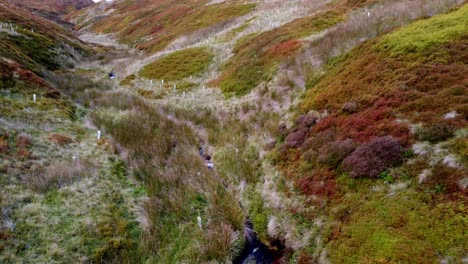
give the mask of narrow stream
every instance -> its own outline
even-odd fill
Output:
[[[243,249],[241,253],[233,262],[235,264],[269,264],[274,263],[275,259],[279,257],[278,252],[273,251],[260,241],[255,233],[253,225],[251,220],[248,217],[245,222],[245,244]]]

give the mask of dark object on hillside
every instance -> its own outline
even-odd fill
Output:
[[[205,163],[208,169],[214,169],[214,163],[215,162],[211,161],[211,156],[206,154],[203,148],[204,147],[199,147],[199,154],[205,161]]]
[[[199,154],[201,157],[205,157],[205,152],[203,148],[204,147],[199,147]]]
[[[109,78],[111,79],[115,79],[116,76],[115,75],[113,72],[114,71],[112,71],[108,73]]]
[[[350,155],[343,161],[343,168],[350,173],[350,176],[354,178],[376,178],[383,171],[389,167],[399,165],[403,160],[403,155],[401,150],[401,146],[397,140],[392,137],[389,136],[385,137],[380,137],[373,140],[360,146]]]
[[[356,113],[358,109],[358,107],[356,103],[354,102],[348,102],[344,104],[342,108],[342,111],[348,113],[353,114],[351,113]]]
[[[302,114],[304,115],[300,115],[296,120],[296,129],[299,130],[307,130],[316,124],[317,118],[312,114]]]

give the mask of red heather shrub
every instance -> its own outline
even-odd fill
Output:
[[[343,141],[336,141],[326,144],[322,147],[321,147],[319,151],[318,162],[322,165],[328,166],[334,168],[338,166],[341,162],[344,159],[356,149],[356,146],[352,139],[348,139]]]
[[[300,41],[296,39],[291,39],[293,40],[288,40],[273,46],[267,50],[265,54],[263,55],[267,58],[279,58],[279,59],[287,57],[294,54],[302,45],[301,41]]]
[[[293,132],[288,135],[285,140],[286,144],[287,147],[292,148],[297,148],[301,146],[305,140],[306,134],[306,130],[298,130],[300,131]]]
[[[306,195],[315,195],[325,197],[330,197],[335,193],[337,188],[335,178],[335,174],[328,170],[322,169],[317,170],[311,175],[297,181],[296,185],[299,190]]]
[[[333,116],[327,116],[317,122],[313,129],[314,132],[319,132],[327,130],[336,126],[337,120],[337,118]]]
[[[307,129],[309,129],[316,124],[317,118],[311,114],[303,114],[305,115],[301,115],[297,118],[295,123],[298,130]]]
[[[350,176],[354,178],[361,178],[365,177],[370,178],[375,178],[388,167],[399,165],[403,161],[403,157],[400,144],[395,138],[389,136],[385,137],[380,137],[373,140],[360,146],[350,155],[343,161],[343,168],[350,173]]]

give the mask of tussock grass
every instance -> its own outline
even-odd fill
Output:
[[[91,177],[96,171],[96,167],[90,160],[80,160],[73,162],[59,161],[45,168],[38,169],[27,175],[22,179],[25,185],[35,191],[43,193],[55,188],[60,188],[87,177]]]
[[[98,109],[91,115],[96,124],[109,134],[124,152],[125,160],[134,176],[143,182],[148,194],[148,200],[143,207],[148,229],[142,236],[140,245],[145,249],[147,258],[157,258],[160,263],[171,263],[185,261],[196,263],[209,260],[224,261],[231,255],[231,245],[243,227],[244,215],[233,196],[226,191],[221,183],[206,167],[197,150],[199,142],[189,125],[166,117],[161,111],[137,97],[129,96],[124,93],[112,93],[112,98],[104,96],[101,102],[108,107],[115,107],[127,111],[117,117],[105,109]],[[200,215],[208,232],[201,232],[197,226],[196,218]],[[213,230],[224,230],[223,239],[212,240]]]
[[[202,47],[198,48],[193,48],[177,51],[163,57],[158,60],[143,67],[139,73],[142,77],[150,79],[158,79],[168,81],[175,81],[190,77],[191,75],[195,76],[203,72],[207,69],[213,58],[213,55],[205,48]]]

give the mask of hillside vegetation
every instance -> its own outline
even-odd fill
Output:
[[[302,193],[316,197],[316,202],[328,202],[326,214],[330,219],[327,232],[331,261],[339,263],[370,262],[376,260],[411,263],[434,263],[439,255],[452,261],[464,257],[466,245],[464,232],[467,196],[466,183],[466,146],[467,59],[466,55],[467,37],[466,33],[468,7],[464,6],[458,10],[415,23],[360,46],[333,62],[331,69],[316,85],[309,88],[300,108],[300,112],[327,111],[328,115],[318,118],[311,113],[299,117],[296,124],[282,137],[283,141],[275,155],[278,164]],[[303,126],[305,118],[313,119],[312,126]]]
[[[0,189],[0,263],[353,263],[463,263],[467,258],[468,147],[467,128],[468,52],[468,7],[463,0],[390,0],[194,1],[118,0],[98,3],[62,16],[75,24],[75,33],[7,1],[0,1]],[[31,1],[31,7],[42,4],[46,12],[57,10],[61,2]],[[96,44],[83,43],[77,36]]]
[[[239,16],[245,15],[255,8],[256,4],[244,4],[246,1],[231,1],[218,4],[206,5],[209,1],[184,1],[182,2],[174,0],[168,1],[156,1],[146,0],[144,1],[119,1],[106,8],[108,10],[113,10],[110,15],[103,17],[98,22],[91,25],[92,29],[100,33],[116,33],[119,40],[123,42],[151,52],[155,52],[160,51],[177,38],[185,34],[191,33],[200,29],[219,25]],[[78,21],[80,27],[89,25],[90,21],[86,18],[86,10],[82,10],[73,15],[73,20]]]

